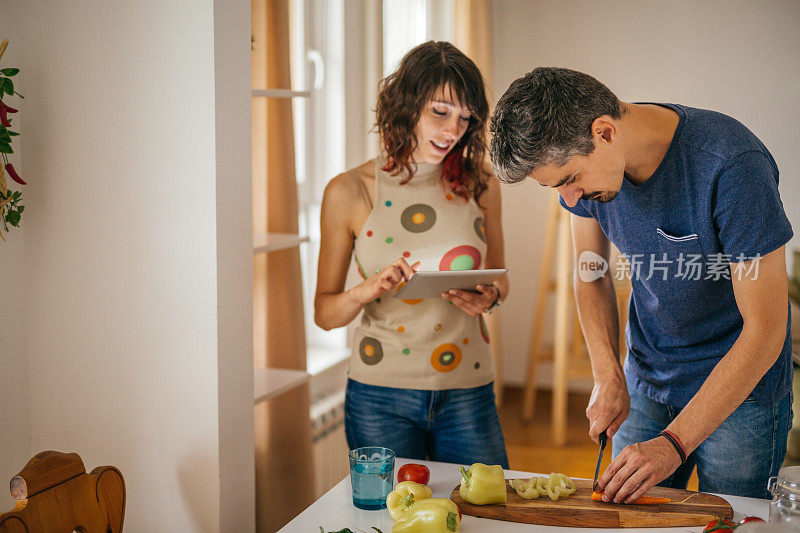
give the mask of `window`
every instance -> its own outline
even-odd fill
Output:
[[[426,41],[427,29],[427,0],[383,0],[383,77],[387,76],[396,70],[402,57],[413,47]]]

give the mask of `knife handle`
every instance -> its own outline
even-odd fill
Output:
[[[599,436],[598,438],[601,449],[602,449],[606,446],[607,440],[607,432],[605,429]]]

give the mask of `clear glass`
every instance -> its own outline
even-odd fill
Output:
[[[778,476],[770,478],[768,485],[769,492],[773,495],[773,499],[770,504],[770,509],[769,522],[773,523],[789,525],[800,530],[800,466],[781,468]]]
[[[364,447],[349,451],[351,486],[352,484],[353,503],[357,508],[369,510],[378,510],[386,507],[386,497],[392,491],[395,454],[391,449],[380,447]]]

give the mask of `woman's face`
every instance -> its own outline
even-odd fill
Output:
[[[468,127],[471,115],[470,111],[455,100],[448,88],[444,87],[435,93],[433,98],[424,105],[414,131],[418,142],[417,148],[412,155],[413,160],[418,163],[425,163],[440,164],[465,133]]]

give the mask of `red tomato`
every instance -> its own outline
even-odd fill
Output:
[[[719,518],[709,522],[704,528],[703,533],[733,533],[734,529],[739,525],[729,520],[721,518]]]
[[[749,516],[742,519],[739,523],[740,525],[751,522],[765,522],[765,520],[759,517],[755,516]]]
[[[426,466],[418,464],[408,463],[410,464],[403,465],[398,471],[397,478],[398,482],[406,481],[408,480],[425,485],[427,485],[430,478],[430,474],[429,470]]]

